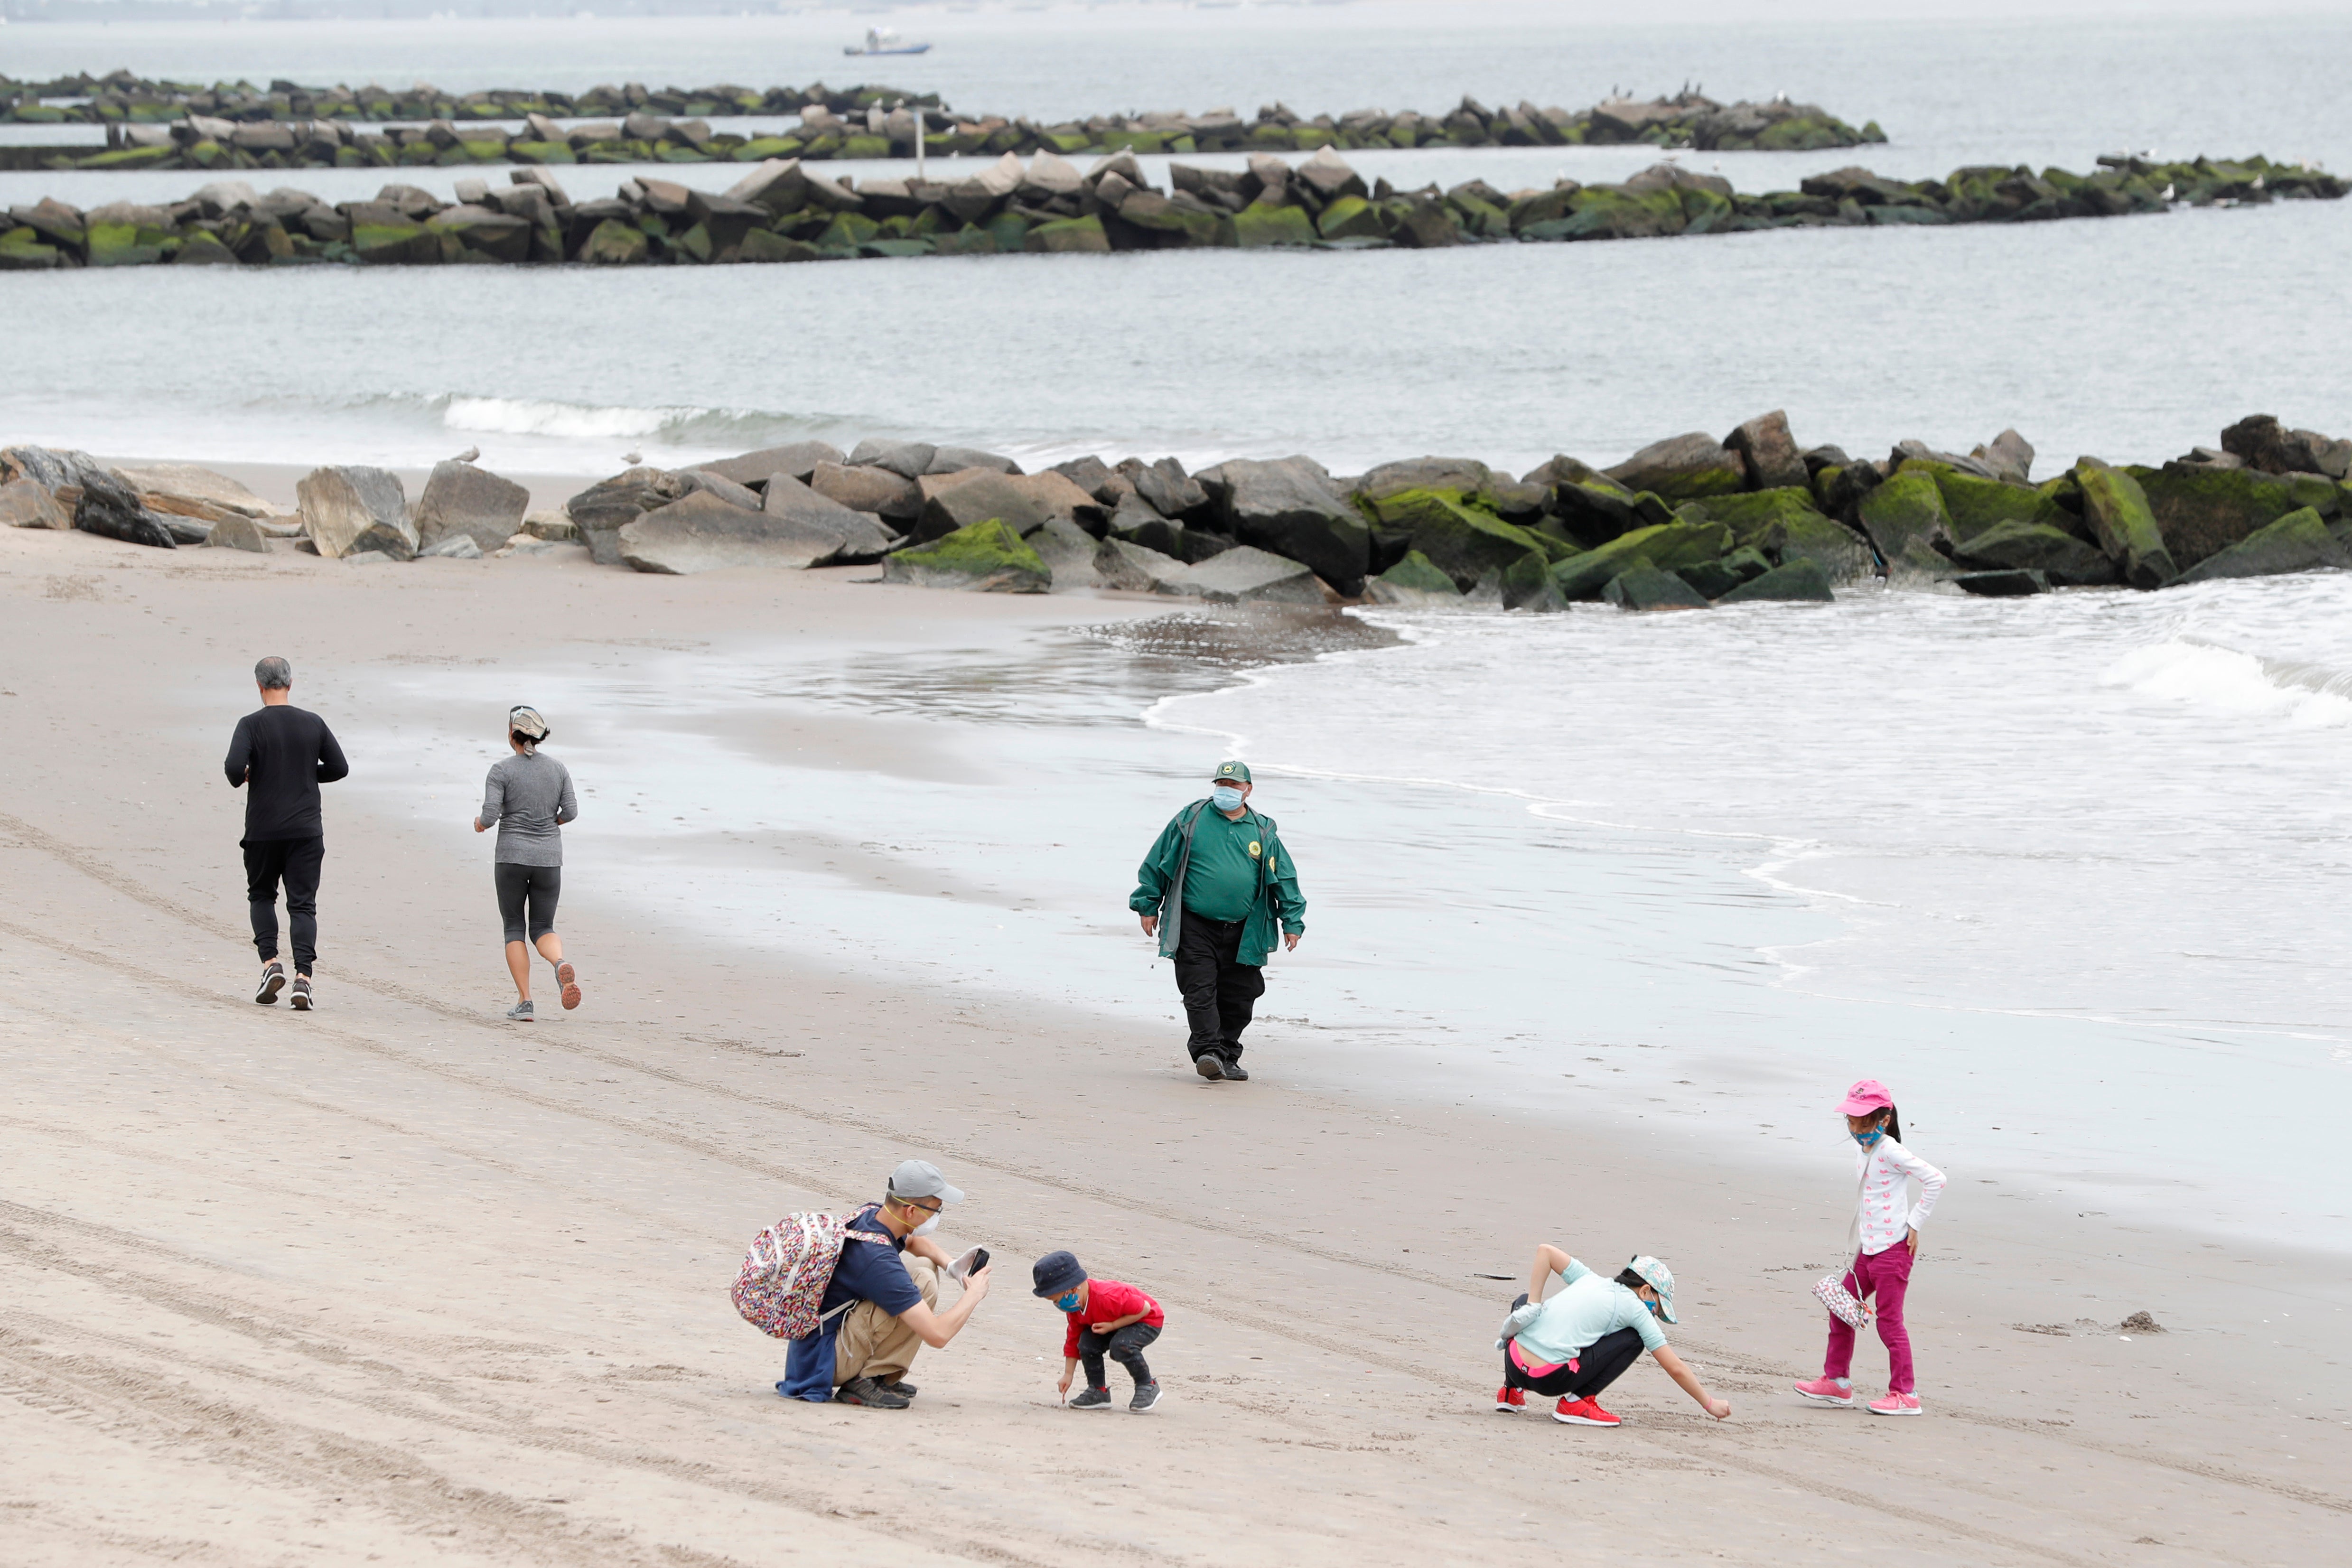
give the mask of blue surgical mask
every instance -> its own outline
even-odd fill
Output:
[[[1872,1149],[1885,1135],[1884,1129],[1874,1128],[1864,1131],[1853,1134],[1855,1140],[1864,1150]]]
[[[1079,1292],[1074,1291],[1055,1299],[1055,1304],[1058,1309],[1066,1312],[1074,1312],[1079,1310],[1082,1303],[1082,1298]]]
[[[1240,809],[1244,803],[1244,796],[1239,788],[1225,784],[1213,785],[1211,799],[1213,804],[1219,811],[1228,813]]]

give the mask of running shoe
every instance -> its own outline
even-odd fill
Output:
[[[530,1000],[526,999],[519,1002],[506,1013],[505,1016],[508,1021],[522,1023],[535,1023],[534,1005]]]
[[[255,997],[256,1004],[274,1005],[287,983],[285,973],[281,964],[274,960],[265,964]]]
[[[1238,1081],[1247,1081],[1251,1076],[1236,1060],[1226,1059],[1222,1062],[1223,1076],[1228,1080]]]
[[[1136,1387],[1129,1406],[1130,1412],[1143,1412],[1153,1408],[1161,1398],[1161,1388],[1157,1380],[1153,1379]]]
[[[1850,1406],[1855,1402],[1850,1380],[1839,1380],[1825,1376],[1810,1382],[1794,1384],[1794,1391],[1809,1401],[1840,1406]]]
[[[905,1409],[911,1404],[910,1398],[900,1393],[893,1391],[873,1377],[862,1375],[843,1384],[835,1392],[835,1402],[880,1409]]]
[[[289,1001],[294,1010],[306,1012],[311,1010],[315,1000],[311,978],[306,974],[298,974],[293,981]]]
[[[575,967],[570,962],[561,962],[556,967],[556,974],[561,989],[561,1004],[565,1010],[575,1009],[582,1002],[582,991],[577,983]]]
[[[1576,1424],[1612,1427],[1621,1425],[1620,1418],[1600,1406],[1594,1399],[1588,1397],[1572,1401],[1564,1397],[1559,1400],[1552,1419],[1564,1424]]]
[[[1074,1409],[1090,1409],[1108,1408],[1112,1403],[1108,1388],[1089,1386],[1070,1400],[1068,1407]]]
[[[1213,1052],[1207,1052],[1194,1058],[1195,1070],[1204,1080],[1218,1081],[1227,1076],[1224,1065],[1221,1058]]]
[[[1505,1386],[1497,1390],[1495,1406],[1496,1413],[1515,1414],[1523,1413],[1526,1407],[1526,1390]]]
[[[1923,1413],[1921,1404],[1916,1394],[1900,1394],[1891,1392],[1883,1398],[1870,1403],[1867,1407],[1870,1413],[1884,1415],[1918,1415]]]
[[[919,1393],[918,1386],[907,1382],[900,1376],[880,1380],[883,1387],[903,1395],[911,1401]]]

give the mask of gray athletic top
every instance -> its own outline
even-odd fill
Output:
[[[480,823],[499,828],[494,858],[496,862],[560,868],[562,859],[560,826],[577,818],[577,807],[571,776],[562,763],[542,753],[509,755],[488,769]]]

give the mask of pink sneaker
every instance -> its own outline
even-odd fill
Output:
[[[1867,1409],[1873,1414],[1885,1415],[1918,1415],[1922,1414],[1921,1404],[1916,1394],[1901,1394],[1890,1392],[1887,1395],[1868,1405]]]
[[[1842,1381],[1825,1376],[1812,1381],[1795,1384],[1794,1391],[1810,1401],[1842,1406],[1851,1406],[1854,1400],[1850,1380]]]

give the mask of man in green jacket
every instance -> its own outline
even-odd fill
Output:
[[[1242,1035],[1265,988],[1262,969],[1279,927],[1286,949],[1295,949],[1303,933],[1304,903],[1291,858],[1278,840],[1275,823],[1246,805],[1254,785],[1246,764],[1228,760],[1213,770],[1211,796],[1182,808],[1164,829],[1139,868],[1139,884],[1129,901],[1146,936],[1157,936],[1160,956],[1171,958],[1190,1025],[1189,1053],[1201,1078],[1245,1081],[1250,1075],[1239,1065]]]

